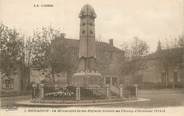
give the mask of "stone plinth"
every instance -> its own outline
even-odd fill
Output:
[[[79,73],[75,73],[72,78],[72,85],[78,87],[101,87],[103,83],[103,78],[100,73],[96,72],[77,72]]]

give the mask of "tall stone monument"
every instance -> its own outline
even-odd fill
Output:
[[[102,79],[101,74],[97,72],[96,67],[96,52],[95,33],[95,22],[96,14],[94,10],[91,6],[87,4],[88,5],[84,5],[81,10],[79,15],[80,21],[80,35],[79,54],[79,59],[78,68],[77,72],[73,75],[72,82],[72,83],[74,86],[83,87],[99,87]]]

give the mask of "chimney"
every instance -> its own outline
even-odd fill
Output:
[[[110,46],[114,46],[113,43],[113,39],[109,39],[109,42]]]
[[[65,33],[57,33],[56,32],[55,39],[65,39]]]
[[[158,52],[162,50],[162,48],[160,40],[159,39],[157,46],[157,50]]]
[[[65,37],[65,33],[61,33],[60,36],[63,40]]]

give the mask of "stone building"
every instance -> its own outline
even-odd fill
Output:
[[[137,73],[139,82],[138,82],[140,87],[145,88],[171,88],[180,87],[184,87],[184,49],[182,48],[174,48],[170,49],[157,49],[157,51],[156,52],[149,55],[144,58],[145,64],[145,68]]]
[[[0,91],[2,94],[5,93],[11,93],[9,92],[13,93],[17,92],[16,93],[18,92],[18,94],[21,90],[21,80],[19,71],[15,71],[17,72],[13,73],[8,77],[4,75],[1,73],[0,76],[0,82],[1,84]]]
[[[10,95],[19,94],[24,92],[28,92],[27,91],[29,88],[30,81],[29,68],[24,66],[23,64],[18,64],[14,67],[16,67],[16,70],[15,71],[10,73],[9,76],[7,76],[0,71],[0,91],[1,95],[5,95],[6,96]]]

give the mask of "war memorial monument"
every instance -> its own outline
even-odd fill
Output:
[[[137,95],[137,86],[135,85],[131,85],[131,86],[127,91],[125,88],[122,84],[119,84],[115,87],[108,84],[104,83],[104,78],[102,74],[97,70],[96,65],[96,54],[95,31],[95,19],[97,16],[92,6],[88,4],[87,4],[82,7],[82,8],[79,14],[80,22],[80,33],[79,38],[80,36],[79,45],[79,57],[78,66],[76,72],[73,74],[72,79],[72,84],[67,87],[59,89],[59,90],[50,89],[50,91],[47,91],[44,84],[39,84],[38,91],[36,85],[33,84],[33,96],[32,100],[27,101],[17,102],[16,106],[46,106],[50,107],[71,106],[91,106],[100,105],[121,103],[130,101],[134,101],[138,100]],[[125,97],[125,93],[130,95]],[[37,93],[37,97],[33,97],[36,95]]]

